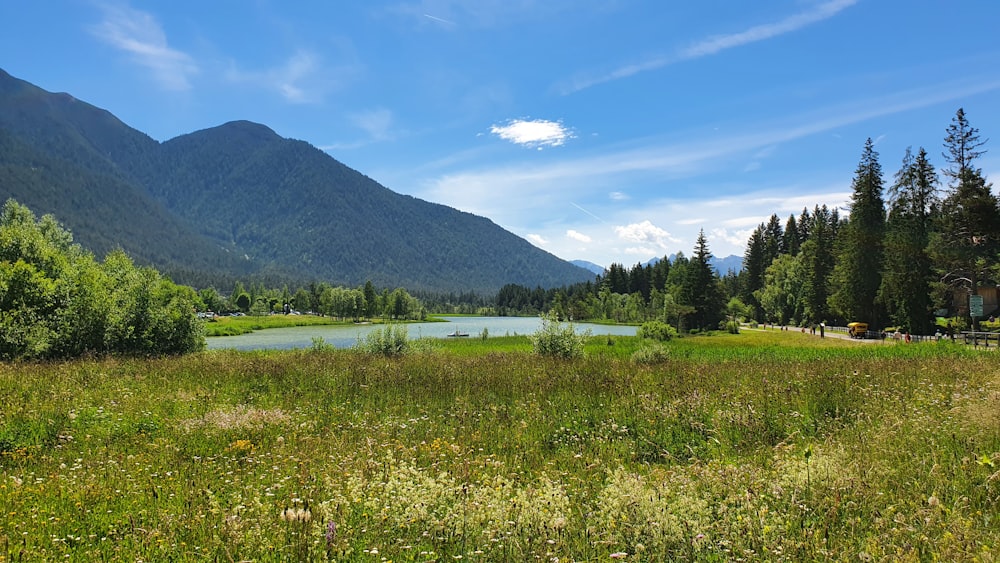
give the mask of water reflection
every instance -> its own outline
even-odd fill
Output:
[[[243,335],[207,338],[207,349],[229,349],[248,350],[310,348],[315,338],[322,338],[325,343],[338,348],[351,347],[381,325],[362,324],[358,325],[313,326],[267,329]],[[491,336],[522,335],[532,334],[538,330],[542,319],[535,317],[444,317],[448,322],[418,323],[406,325],[410,338],[430,337],[435,338],[445,338],[456,332],[468,334],[470,338],[482,335],[484,330]],[[582,332],[589,329],[596,335],[634,335],[637,327],[575,323],[577,331]]]

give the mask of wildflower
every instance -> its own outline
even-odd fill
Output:
[[[326,530],[325,537],[327,545],[330,546],[335,542],[336,538],[337,527],[335,522],[331,521],[327,525]]]
[[[280,518],[287,522],[300,522],[305,523],[311,521],[311,510],[300,508],[287,508],[280,513]]]
[[[613,559],[623,559],[627,557],[629,553],[623,552],[615,552],[609,556]]]
[[[936,494],[932,494],[928,499],[927,502],[930,507],[935,507],[939,506],[940,502]]]

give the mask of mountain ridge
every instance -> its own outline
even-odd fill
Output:
[[[16,199],[39,215],[51,213],[75,234],[77,241],[98,254],[120,246],[140,262],[159,267],[183,284],[208,285],[208,281],[260,277],[298,282],[323,281],[345,285],[373,284],[434,291],[495,291],[507,283],[552,287],[590,280],[593,274],[536,247],[485,218],[394,192],[304,141],[284,138],[264,124],[239,120],[181,135],[161,143],[120,121],[114,114],[63,93],[51,93],[0,70],[0,197]]]

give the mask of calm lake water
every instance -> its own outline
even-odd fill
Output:
[[[325,343],[340,348],[349,348],[381,325],[340,325],[336,326],[318,326],[279,328],[263,330],[244,335],[207,338],[207,349],[228,349],[249,350],[310,348],[314,338],[322,338]],[[480,336],[485,328],[490,336],[527,335],[536,332],[541,324],[541,319],[536,317],[442,317],[450,322],[416,323],[405,325],[410,338],[432,337],[445,339],[450,332],[468,333],[470,338]],[[617,335],[630,336],[635,335],[637,327],[573,323],[579,333],[590,329],[594,335]]]

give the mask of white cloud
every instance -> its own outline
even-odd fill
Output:
[[[530,147],[559,146],[563,145],[566,140],[573,138],[572,132],[560,123],[546,120],[511,120],[505,125],[492,125],[490,132],[503,139],[519,145]]]
[[[547,245],[549,241],[544,238],[538,234],[526,234],[525,238],[535,244],[541,246]]]
[[[592,242],[591,237],[572,229],[566,231],[566,235],[567,237],[584,243],[588,243]]]
[[[715,228],[710,230],[707,237],[710,242],[720,241],[732,246],[740,246],[745,245],[754,229],[732,231],[722,228]]]
[[[611,200],[618,201],[624,201],[630,199],[628,195],[622,192],[618,191],[610,192],[609,197]]]
[[[155,80],[165,89],[173,91],[185,91],[191,88],[189,77],[199,72],[198,66],[188,54],[169,46],[166,35],[158,21],[149,13],[133,9],[126,5],[114,5],[106,4],[101,6],[104,12],[104,21],[90,29],[91,33],[103,41],[122,51],[130,54],[135,62],[151,71]]]
[[[666,249],[672,241],[673,243],[680,242],[667,231],[654,225],[648,219],[640,223],[635,223],[623,226],[616,226],[615,231],[620,238],[632,242],[644,243],[662,249]]]
[[[250,71],[244,71],[233,66],[226,75],[229,80],[234,82],[252,84],[278,93],[286,100],[292,103],[306,103],[319,101],[322,94],[321,81],[319,77],[322,73],[319,57],[311,52],[300,49],[279,66],[264,70]]]
[[[718,35],[704,39],[671,55],[656,56],[637,63],[628,64],[602,76],[578,79],[562,88],[563,93],[567,94],[582,90],[598,84],[629,77],[642,72],[658,69],[679,62],[713,55],[722,51],[768,39],[798,30],[810,25],[832,17],[841,11],[857,3],[858,0],[832,0],[817,6],[811,10],[792,15],[776,22],[758,25],[737,33]]]

